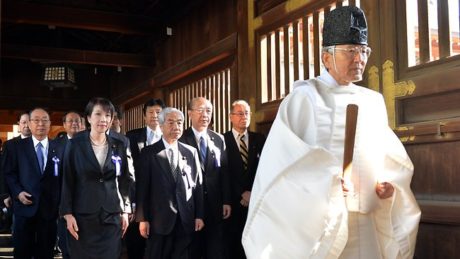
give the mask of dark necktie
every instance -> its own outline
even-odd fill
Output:
[[[239,134],[238,139],[239,137],[239,148],[241,157],[243,162],[243,166],[245,170],[247,170],[248,162],[248,151],[246,143],[244,141],[244,134]]]
[[[40,141],[37,145],[37,148],[36,153],[39,164],[40,170],[40,171],[43,175],[44,165],[44,161],[43,146]]]
[[[206,160],[207,150],[206,143],[203,137],[201,135],[199,143],[200,149],[200,153],[201,161],[203,164],[204,165]]]
[[[173,176],[175,181],[177,181],[177,171],[176,173],[177,166],[177,162],[176,155],[173,148],[170,148],[169,151],[170,160],[169,158],[171,172]]]

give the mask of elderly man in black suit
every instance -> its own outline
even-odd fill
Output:
[[[213,107],[210,101],[203,97],[199,97],[191,100],[188,105],[188,114],[191,120],[192,126],[185,131],[180,141],[198,149],[200,153],[200,162],[204,177],[205,222],[206,227],[202,233],[195,235],[193,249],[193,257],[213,259],[227,258],[226,251],[224,244],[224,234],[223,229],[224,219],[229,218],[231,214],[230,197],[230,184],[227,169],[227,161],[226,148],[223,136],[207,128],[211,120]]]
[[[258,165],[260,155],[265,142],[265,136],[248,130],[250,124],[251,112],[249,104],[243,100],[237,100],[232,103],[232,108],[229,117],[232,124],[232,129],[224,134],[227,150],[229,168],[228,169],[232,184],[232,199],[233,209],[228,230],[230,234],[230,258],[235,259],[245,259],[246,257],[241,242],[242,234],[246,221],[251,194],[251,191]]]
[[[53,258],[53,250],[56,238],[56,220],[58,216],[58,207],[60,195],[60,178],[62,173],[59,169],[62,162],[63,150],[59,149],[55,141],[48,141],[48,135],[50,128],[50,116],[44,109],[36,108],[30,112],[28,125],[33,137],[18,140],[5,154],[5,176],[13,201],[13,209],[15,217],[15,228],[13,233],[14,253],[14,258]]]
[[[160,99],[150,99],[144,104],[143,109],[144,121],[146,126],[141,128],[135,129],[127,132],[126,136],[129,140],[131,152],[135,169],[136,178],[139,170],[140,156],[142,149],[146,146],[151,145],[161,139],[162,133],[159,125],[158,118],[160,113],[165,106],[164,102]],[[131,222],[126,234],[125,239],[128,256],[129,259],[142,259],[144,254],[145,246],[145,239],[141,237],[138,230],[140,228],[136,222]],[[133,211],[135,214],[136,206],[135,188],[131,192],[131,197],[133,207]]]
[[[201,230],[204,226],[203,217],[203,202],[202,179],[198,153],[196,149],[188,145],[177,142],[183,131],[184,114],[175,108],[166,108],[161,113],[159,117],[160,126],[163,132],[163,136],[161,140],[150,146],[145,147],[141,154],[142,165],[140,167],[139,177],[137,183],[137,199],[138,208],[136,214],[136,218],[139,223],[140,234],[147,239],[147,258],[158,259],[162,258],[183,259],[190,258],[190,247],[192,240],[192,232]]]
[[[23,112],[19,114],[17,123],[18,125],[18,131],[20,135],[9,140],[4,143],[3,146],[2,153],[6,153],[10,146],[15,144],[14,143],[18,140],[30,137],[31,136],[31,132],[28,125],[29,121],[29,112]],[[13,204],[7,187],[4,179],[4,175],[3,171],[1,176],[2,182],[0,186],[1,189],[0,192],[4,205],[9,208]],[[2,171],[4,170],[5,156],[0,157],[0,168]]]

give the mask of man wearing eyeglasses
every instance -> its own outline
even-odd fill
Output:
[[[191,127],[184,131],[183,135],[178,141],[193,146],[199,151],[201,168],[203,173],[203,184],[205,215],[204,219],[205,227],[203,231],[195,233],[195,235],[192,246],[192,259],[214,259],[227,258],[224,246],[224,235],[223,228],[224,220],[229,218],[231,214],[230,197],[230,185],[227,168],[227,159],[226,148],[223,136],[208,128],[212,118],[213,107],[210,101],[203,97],[199,97],[191,100],[188,104],[188,113],[191,123]]]
[[[5,154],[18,140],[30,137],[31,133],[28,125],[29,119],[29,112],[23,112],[19,114],[17,125],[18,123],[18,131],[20,135],[11,139],[7,141],[3,144],[2,153],[0,160],[0,168],[3,172],[5,163]],[[9,208],[12,206],[12,201],[7,187],[4,178],[4,174],[2,173],[0,177],[1,180],[0,187],[1,188],[0,193],[1,199],[6,207]]]
[[[322,61],[326,70],[318,78],[294,82],[294,89],[282,102],[262,153],[252,192],[248,216],[242,240],[248,258],[412,258],[414,254],[416,237],[420,215],[420,210],[409,187],[413,171],[413,166],[403,146],[388,125],[385,103],[380,93],[353,84],[361,80],[371,50],[367,45],[367,25],[364,12],[356,7],[344,6],[335,9],[326,14],[324,19]],[[344,151],[346,108],[348,104],[355,104],[359,107],[352,170],[350,176],[342,179],[342,167]]]
[[[58,153],[63,153],[58,148],[56,141],[49,141],[48,136],[51,124],[49,115],[43,108],[35,108],[29,114],[30,119],[28,123],[32,137],[18,140],[6,154],[5,178],[13,200],[13,210],[15,218],[15,226],[13,234],[14,258],[53,258],[53,250],[56,239],[56,222],[58,215],[58,207],[60,195],[60,178],[63,172],[59,170],[59,163],[57,159]]]
[[[232,210],[232,215],[228,230],[230,237],[229,248],[230,258],[235,259],[245,259],[246,257],[241,243],[241,239],[246,219],[251,196],[251,191],[263,146],[265,141],[265,136],[248,130],[251,119],[251,110],[249,104],[243,100],[237,100],[232,103],[232,108],[229,117],[232,124],[232,129],[224,134],[225,141],[227,148],[229,176],[231,180]]]

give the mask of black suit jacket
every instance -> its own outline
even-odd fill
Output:
[[[85,131],[71,139],[66,148],[64,162],[64,174],[62,186],[62,194],[60,212],[61,215],[79,213],[98,213],[101,208],[110,213],[125,212],[130,214],[131,210],[129,196],[129,190],[134,181],[134,173],[131,159],[127,154],[127,149],[122,142],[107,135],[108,147],[108,153],[102,170],[93,151],[89,137],[89,131]],[[116,167],[112,157],[121,157],[120,175],[116,176]]]
[[[47,162],[43,174],[41,174],[32,138],[17,140],[14,144],[10,146],[5,154],[5,176],[9,190],[13,199],[13,210],[15,214],[26,217],[31,217],[37,214],[46,219],[50,219],[57,218],[60,195],[60,185],[62,174],[62,165],[64,149],[58,146],[56,141],[49,139],[49,144],[47,158]],[[22,190],[32,194],[33,205],[24,205],[16,198]],[[55,163],[57,163],[57,170],[55,170]]]
[[[141,151],[147,144],[146,127],[142,127],[144,128],[140,128],[129,131],[126,134],[126,136],[129,140],[132,156],[135,162],[136,163],[136,160],[140,157]],[[136,168],[136,164],[135,165]]]
[[[243,162],[239,150],[239,143],[237,143],[231,130],[224,134],[225,141],[227,146],[227,150],[229,169],[229,173],[232,184],[232,196],[233,202],[236,206],[242,198],[241,195],[246,191],[251,191],[255,177],[260,157],[265,141],[265,136],[258,133],[248,131],[248,168],[246,173],[243,167]]]
[[[181,222],[186,232],[191,234],[194,230],[195,224],[195,219],[199,218],[203,219],[203,201],[202,178],[199,160],[197,149],[178,142],[180,175],[175,182],[169,164],[167,153],[163,141],[158,141],[152,145],[145,147],[142,151],[140,158],[142,162],[136,189],[138,198],[137,202],[136,221],[149,221],[151,229],[157,234],[166,235],[170,233],[173,229],[177,219],[177,213],[179,213]]]
[[[203,170],[204,180],[205,208],[206,213],[205,216],[205,224],[212,224],[216,222],[222,221],[222,214],[223,204],[231,205],[230,182],[228,175],[227,160],[226,147],[223,136],[213,131],[208,129],[206,134],[209,136],[207,150],[207,155]],[[192,128],[188,128],[180,139],[180,142],[185,143],[194,147],[198,150],[198,149],[194,133]]]

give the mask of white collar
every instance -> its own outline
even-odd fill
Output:
[[[149,133],[152,132],[154,133],[154,136],[161,136],[162,134],[162,132],[159,126],[157,128],[155,131],[153,130],[148,126],[146,126],[147,131],[146,132],[146,136],[149,136]]]
[[[207,130],[203,130],[202,132],[198,132],[193,126],[191,127],[193,132],[195,136],[195,138],[198,142],[200,139],[200,137],[202,137],[206,140],[208,135],[207,134]]]
[[[40,141],[41,145],[42,143],[43,149],[44,147],[46,151],[48,147],[48,137],[46,137],[42,140],[41,141],[37,140],[32,134],[33,145],[34,143],[34,149]]]
[[[178,143],[176,140],[173,144],[169,144],[163,137],[162,140],[165,146],[165,149],[169,149],[171,148],[175,150],[178,150]]]
[[[238,140],[240,135],[242,134],[240,133],[236,130],[233,128],[232,127],[232,131],[234,138]],[[248,137],[248,133],[247,129],[246,129],[243,134],[244,135],[244,139],[247,139]]]
[[[323,82],[329,91],[339,93],[354,93],[358,90],[358,86],[352,83],[348,85],[339,85],[336,80],[332,77],[328,71],[324,70],[323,70],[320,76],[317,77],[318,80]]]

